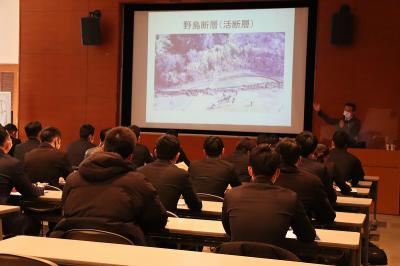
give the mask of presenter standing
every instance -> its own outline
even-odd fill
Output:
[[[318,116],[322,118],[325,122],[331,125],[335,125],[336,130],[343,130],[350,136],[352,146],[358,142],[358,135],[361,128],[361,121],[355,116],[356,106],[354,103],[346,103],[344,106],[344,110],[341,117],[337,118],[333,118],[328,115],[322,111],[320,103],[315,102],[313,105],[313,109],[317,112]]]

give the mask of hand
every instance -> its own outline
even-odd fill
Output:
[[[314,101],[313,106],[314,111],[319,112],[321,109],[320,103],[316,102],[315,103]]]
[[[66,183],[64,178],[63,177],[59,177],[59,183],[60,185],[64,185]]]

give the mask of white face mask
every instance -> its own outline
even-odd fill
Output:
[[[352,114],[350,113],[351,112],[345,111],[344,110],[343,115],[346,121],[350,120],[352,118]]]

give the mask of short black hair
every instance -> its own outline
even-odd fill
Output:
[[[167,130],[166,134],[173,135],[177,137],[178,137],[178,131],[175,129],[171,129]]]
[[[315,150],[318,144],[318,140],[312,132],[306,131],[304,131],[297,135],[295,140],[300,147],[300,155],[304,157],[306,157],[313,153]]]
[[[3,146],[5,142],[10,136],[6,129],[2,127],[0,127],[0,145]]]
[[[34,138],[38,137],[39,134],[42,129],[42,126],[40,122],[38,121],[32,121],[34,122],[29,122],[25,127],[24,129],[26,134],[28,138]]]
[[[48,127],[44,129],[40,132],[40,138],[41,142],[51,142],[56,137],[61,137],[61,133],[59,129],[55,127]]]
[[[298,160],[300,156],[300,146],[293,139],[287,138],[285,138],[278,142],[278,143],[276,147],[276,152],[280,153],[283,163],[287,165],[295,165]]]
[[[4,128],[9,132],[18,131],[18,130],[15,124],[9,123],[5,125]]]
[[[247,137],[242,139],[236,144],[235,151],[239,152],[246,153],[252,150],[256,145],[255,141]]]
[[[267,144],[271,145],[275,145],[279,142],[279,138],[278,135],[269,133],[262,133],[257,136],[257,145]]]
[[[116,127],[107,131],[104,142],[104,151],[118,153],[121,157],[125,159],[132,154],[135,148],[136,142],[136,137],[134,133],[130,129],[126,127]]]
[[[180,144],[179,140],[176,136],[169,134],[165,134],[158,138],[158,139],[155,146],[156,150],[156,155],[158,159],[165,160],[172,160],[177,155],[180,150]]]
[[[93,137],[95,130],[95,128],[90,124],[82,124],[79,131],[80,138],[84,139],[88,139],[88,138],[91,134]]]
[[[106,128],[101,130],[99,135],[101,142],[104,142],[107,131],[111,129],[110,128]]]
[[[252,168],[254,175],[264,175],[268,177],[272,177],[281,163],[281,156],[277,152],[272,150],[269,146],[265,145],[260,146],[256,147],[251,151],[249,159],[249,163]]]
[[[220,137],[216,136],[210,136],[206,138],[203,144],[203,148],[208,157],[217,157],[222,154],[223,148],[224,150],[224,145],[223,141]]]
[[[352,110],[355,111],[356,111],[356,104],[352,102],[347,102],[347,104],[346,102],[344,106],[348,106],[352,107]]]
[[[350,141],[350,137],[349,136],[345,131],[341,130],[337,130],[333,135],[333,141],[336,148],[345,148],[349,145]]]
[[[136,125],[132,125],[129,127],[136,136],[137,140],[139,139],[141,132],[140,128]]]

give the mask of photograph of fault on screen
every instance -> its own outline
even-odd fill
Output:
[[[135,42],[134,65],[140,66],[142,61],[146,63],[146,71],[142,73],[143,68],[134,67],[133,87],[138,89],[133,91],[133,99],[141,99],[145,97],[146,101],[133,104],[134,121],[146,125],[183,125],[187,128],[202,129],[206,124],[208,129],[217,129],[261,131],[274,127],[274,132],[288,132],[301,130],[304,113],[304,86],[307,31],[307,12],[302,11],[301,16],[297,16],[295,8],[271,9],[223,10],[193,11],[151,11],[135,14]],[[143,44],[138,41],[145,27],[147,35],[147,43]],[[146,47],[145,60],[141,51]],[[145,112],[140,111],[141,106],[145,107]],[[146,114],[142,121],[140,114]]]

